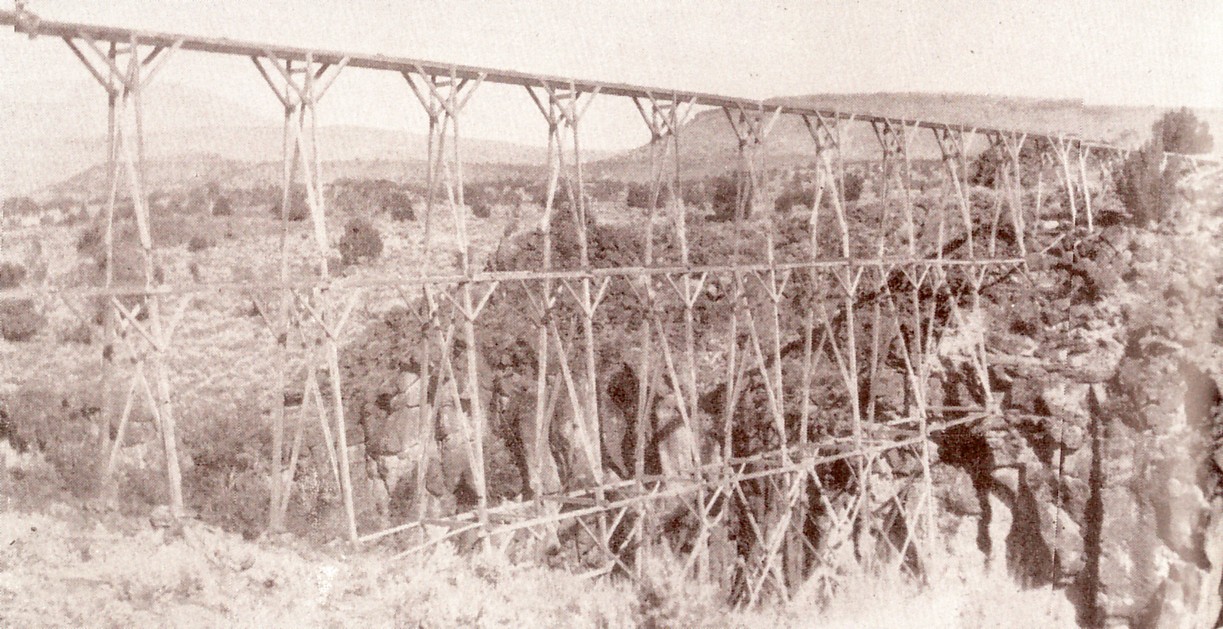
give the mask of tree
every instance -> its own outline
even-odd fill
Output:
[[[1210,151],[1214,144],[1206,122],[1198,120],[1191,110],[1184,108],[1178,111],[1169,111],[1152,125],[1152,138],[1141,148],[1131,153],[1124,163],[1115,181],[1117,191],[1132,221],[1137,225],[1146,226],[1165,219],[1174,203],[1178,184],[1186,166],[1176,154],[1196,154]]]
[[[1166,112],[1161,118],[1152,125],[1152,138],[1159,138],[1166,152],[1182,154],[1197,154],[1208,153],[1213,147],[1213,139],[1209,131],[1209,125],[1204,121],[1199,121],[1190,108],[1183,108],[1177,111]]]
[[[984,150],[968,166],[969,183],[974,186],[992,188],[1000,184],[1004,174],[1010,176],[1014,174],[1014,164],[1006,148],[1000,147],[996,150]],[[1032,140],[1023,141],[1018,154],[1019,168],[1024,185],[1035,185],[1029,178],[1040,172],[1042,151],[1039,142]]]

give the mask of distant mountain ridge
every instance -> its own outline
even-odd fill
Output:
[[[1062,132],[1133,148],[1149,138],[1151,125],[1168,108],[1097,105],[1066,99],[1057,100],[983,95],[919,93],[868,93],[864,94],[820,94],[774,98],[767,102],[882,116],[953,124],[1008,129],[1054,135]],[[680,131],[685,176],[701,176],[729,171],[736,167],[737,144],[733,130],[722,111],[712,110],[699,113]],[[814,154],[814,145],[806,126],[795,116],[783,116],[777,120],[768,139],[767,163],[774,166],[808,162]],[[590,170],[598,177],[642,179],[648,176],[648,147],[642,147],[597,163]],[[869,124],[843,124],[842,153],[846,160],[879,159],[881,147]],[[911,140],[910,157],[917,159],[937,158],[941,155],[932,131],[921,131]],[[1223,109],[1198,109],[1194,112],[1209,124],[1216,138],[1216,152],[1223,148]],[[975,148],[983,148],[985,141],[977,138]]]
[[[247,184],[262,178],[278,182],[283,128],[276,116],[207,92],[169,84],[148,93],[146,128],[149,169],[162,175],[150,177],[150,185],[180,176],[189,179],[239,180]],[[911,119],[1047,133],[1069,133],[1136,147],[1148,137],[1151,123],[1167,109],[1086,104],[1080,101],[957,94],[903,93],[816,94],[775,98],[771,102]],[[20,91],[27,100],[0,100],[0,164],[0,192],[8,195],[69,188],[67,178],[77,186],[106,181],[99,163],[106,150],[105,138],[95,130],[105,128],[104,94],[97,85],[83,85],[62,90]],[[422,176],[427,139],[423,134],[356,126],[326,126],[318,128],[327,177],[374,177],[397,178]],[[681,132],[684,176],[702,176],[732,170],[737,150],[733,132],[721,111],[713,110],[697,114]],[[467,139],[464,143],[465,164],[503,164],[511,170],[543,167],[547,149],[491,140]],[[785,166],[809,161],[814,149],[807,130],[796,117],[780,118],[769,139],[768,163]],[[591,178],[642,179],[648,177],[648,149],[643,147],[615,154],[589,151]],[[880,146],[868,124],[845,125],[842,154],[849,160],[878,159]],[[922,132],[913,139],[911,156],[919,159],[939,156],[932,133]],[[1223,109],[1197,110],[1198,116],[1208,122],[1223,146]],[[469,169],[469,177],[498,176],[495,168]]]
[[[860,93],[856,94],[818,94],[771,99],[772,102],[892,117],[1050,134],[1065,133],[1125,146],[1134,146],[1144,141],[1149,135],[1151,124],[1170,108],[1091,104],[1076,99],[1045,99],[964,94],[926,93]],[[1195,109],[1195,113],[1209,123],[1212,129],[1223,129],[1223,109]]]
[[[149,191],[199,187],[215,182],[226,188],[254,189],[281,186],[282,162],[269,160],[261,161],[240,160],[213,153],[176,154],[146,161],[145,182]],[[395,181],[413,181],[423,186],[426,178],[427,162],[423,159],[359,159],[322,161],[321,165],[325,181],[344,179],[383,179]],[[40,194],[49,197],[88,197],[98,200],[107,188],[107,172],[104,164],[98,164],[41,189]],[[509,177],[531,176],[543,180],[545,172],[542,159],[538,162],[469,162],[463,167],[468,181],[476,181]]]
[[[107,152],[106,125],[105,94],[98,85],[74,84],[62,89],[47,86],[0,92],[0,189],[0,196],[38,193],[99,167]],[[207,91],[172,84],[156,85],[146,96],[144,128],[149,169],[173,170],[206,153],[218,158],[204,161],[261,164],[282,160],[283,124],[277,117]],[[325,162],[380,162],[425,160],[427,148],[426,134],[351,125],[319,126],[318,137]],[[466,137],[463,146],[465,162],[519,165],[546,163],[546,148]],[[224,181],[224,172],[218,172],[216,178]]]

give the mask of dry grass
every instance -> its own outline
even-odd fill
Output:
[[[148,527],[123,535],[116,527],[48,515],[0,513],[0,624],[7,626],[222,626],[247,627],[352,626],[529,626],[534,627],[631,626],[633,611],[629,594],[620,584],[588,582],[560,572],[514,565],[498,555],[458,557],[447,546],[399,562],[373,554],[354,554],[267,542],[254,543],[200,524],[188,525],[180,535]]]
[[[41,513],[0,512],[0,626],[168,626],[295,627],[299,626],[658,627],[996,628],[1074,627],[1072,608],[1047,590],[1022,591],[1004,575],[992,574],[969,561],[946,566],[927,588],[896,577],[859,575],[843,580],[834,599],[822,605],[813,591],[801,589],[788,604],[751,611],[732,610],[719,601],[713,587],[684,579],[674,572],[674,562],[652,560],[641,584],[618,578],[590,580],[562,571],[515,563],[494,552],[460,557],[447,545],[397,561],[375,550],[351,553],[334,546],[320,549],[293,540],[248,542],[235,535],[193,522],[178,534],[133,520],[96,521],[57,504]]]
[[[821,608],[813,591],[800,591],[780,615],[781,624],[787,626],[823,627],[828,629],[873,628],[887,629],[984,628],[1013,629],[1076,627],[1075,610],[1061,593],[1047,588],[1024,590],[1003,572],[987,570],[980,562],[951,560],[936,570],[928,585],[923,586],[894,574],[857,574],[843,580],[835,597]]]

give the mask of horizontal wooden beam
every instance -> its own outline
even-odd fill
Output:
[[[584,93],[598,92],[602,94],[634,98],[650,98],[689,102],[695,105],[797,115],[820,116],[826,119],[837,119],[983,134],[1025,134],[1031,139],[1071,141],[1082,146],[1104,150],[1123,150],[1104,141],[1081,138],[1073,134],[1054,134],[974,126],[945,122],[899,118],[799,106],[707,93],[530,73],[393,56],[315,49],[245,41],[78,23],[31,19],[14,11],[0,11],[0,26],[12,26],[16,32],[33,36],[42,35],[73,40],[87,37],[97,41],[124,43],[136,42],[155,46],[180,46],[180,50],[259,58],[271,55],[283,60],[305,61],[309,57],[315,62],[337,64],[347,59],[349,67],[397,72],[422,72],[429,75],[475,80],[483,77],[484,81],[508,85],[529,86],[549,85]]]
[[[695,493],[702,488],[711,488],[732,483],[738,483],[805,470],[862,457],[877,456],[887,451],[918,445],[927,437],[916,436],[901,440],[877,442],[856,450],[824,455],[807,454],[796,460],[787,460],[781,450],[775,450],[748,457],[709,464],[687,471],[695,475],[686,482],[644,493],[611,499],[600,505],[589,504],[578,508],[516,522],[494,528],[489,535],[498,535],[519,530],[632,507],[637,505]],[[982,413],[931,424],[927,433],[931,435],[992,417],[992,413]],[[604,484],[597,488],[607,492],[636,489],[643,482],[658,482],[666,479],[655,476],[641,479],[627,479]],[[556,496],[546,496],[542,498],[569,504],[593,501],[594,487]],[[531,513],[535,504],[529,501],[514,501],[491,507],[488,513]],[[403,524],[368,535],[364,539],[375,539],[426,525],[430,521],[418,521]],[[474,512],[466,512],[447,519],[455,524],[468,523],[463,530],[478,527]],[[745,466],[753,464],[758,468],[748,471]]]
[[[618,278],[632,279],[658,276],[694,274],[724,275],[775,272],[826,271],[872,268],[887,272],[907,268],[955,268],[1018,267],[1026,262],[1026,258],[978,258],[974,259],[889,257],[852,259],[842,258],[768,264],[708,265],[654,267],[611,267],[583,270],[529,271],[482,271],[464,275],[429,275],[343,280],[299,279],[282,283],[276,281],[190,283],[177,283],[149,287],[141,284],[115,285],[110,287],[12,288],[0,290],[0,301],[39,298],[74,298],[110,296],[178,295],[200,293],[225,293],[266,290],[304,290],[325,289],[340,291],[389,289],[422,286],[460,286],[464,284],[479,284],[541,281],[545,280],[572,281],[587,279]]]

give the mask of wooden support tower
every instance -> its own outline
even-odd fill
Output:
[[[104,89],[109,107],[103,279],[99,287],[3,289],[0,299],[92,299],[104,304],[102,435],[118,429],[104,456],[103,479],[112,478],[135,408],[145,402],[161,436],[169,507],[175,518],[186,515],[176,433],[175,334],[197,295],[216,292],[250,294],[266,326],[273,362],[268,529],[283,531],[304,454],[305,428],[317,422],[330,475],[343,501],[343,536],[356,544],[407,534],[408,552],[469,536],[483,548],[525,545],[540,549],[571,543],[584,571],[639,576],[647,556],[670,551],[687,575],[718,582],[742,605],[786,596],[809,578],[831,588],[847,560],[924,575],[939,541],[932,473],[937,435],[999,415],[1001,402],[992,390],[983,320],[989,288],[1047,246],[1044,180],[1055,176],[1065,190],[1066,227],[1056,239],[1094,230],[1100,189],[1122,149],[1082,138],[821,109],[700,93],[426,61],[30,19],[29,13],[0,11],[0,22],[22,33],[60,38]],[[255,282],[162,282],[146,182],[143,94],[169,58],[181,50],[249,58],[282,107],[284,119],[279,238],[274,271]],[[321,99],[348,67],[400,75],[428,118],[423,226],[417,243],[423,264],[389,278],[338,277],[334,264],[317,118]],[[409,520],[368,532],[358,513],[350,449],[341,353],[371,293],[396,293],[415,327],[409,355],[413,421],[401,441],[421,444],[409,481],[416,500]],[[524,88],[547,124],[546,178],[530,268],[486,269],[474,234],[461,134],[469,100],[485,82]],[[628,209],[642,233],[620,246],[633,260],[614,266],[602,259],[598,231],[603,206],[590,198],[583,122],[594,99],[630,98],[650,134],[645,207]],[[511,300],[529,322],[529,403],[515,428],[521,445],[522,496],[512,500],[495,494],[497,468],[488,464],[499,401],[489,382],[488,312]],[[737,150],[733,207],[712,214],[688,201],[682,140],[697,108],[726,117]],[[774,210],[769,135],[786,119],[804,125],[813,143],[807,208],[791,215]],[[457,455],[473,495],[465,508],[442,509],[428,494],[429,465],[444,453]],[[846,131],[868,129],[878,141],[878,162],[847,164]],[[940,181],[921,183],[915,142],[929,129],[938,145]],[[949,360],[965,375],[968,399],[947,405],[937,387]],[[731,242],[728,255],[710,258],[699,243],[708,222],[721,220]],[[626,409],[611,400],[608,363],[622,363],[633,393]],[[304,205],[310,244],[303,260],[291,245],[291,214]],[[131,243],[139,250],[140,277],[118,276],[115,251]],[[627,317],[630,341],[616,348],[604,333],[613,317]],[[866,175],[868,200],[850,199],[848,180]],[[961,343],[953,357],[941,342],[953,333]],[[980,164],[993,164],[991,181],[972,171]],[[1202,168],[1212,161],[1171,156]],[[935,188],[940,202],[923,203]]]

